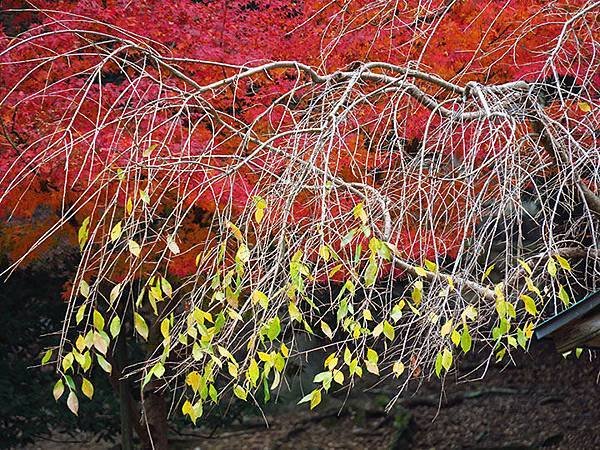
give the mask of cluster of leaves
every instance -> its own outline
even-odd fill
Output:
[[[111,374],[114,348],[125,332],[134,333],[146,352],[141,361],[127,368],[125,375],[139,380],[142,391],[173,387],[184,413],[195,423],[206,407],[229,393],[250,401],[261,388],[265,399],[280,388],[288,360],[309,351],[296,346],[301,333],[330,350],[312,391],[301,400],[315,407],[333,386],[351,388],[354,377],[393,375],[402,388],[411,378],[447,374],[459,354],[473,351],[478,341],[500,360],[513,348],[525,348],[542,309],[568,303],[574,279],[567,256],[589,255],[582,280],[597,278],[598,189],[600,156],[597,145],[599,62],[595,53],[597,9],[583,1],[537,2],[490,1],[483,11],[477,2],[409,1],[401,8],[392,2],[348,1],[344,3],[257,1],[205,2],[140,0],[136,2],[62,2],[59,8],[40,0],[29,30],[15,38],[0,34],[0,174],[0,209],[12,224],[5,229],[6,246],[16,266],[44,252],[55,240],[66,239],[82,251],[77,274],[64,293],[70,304],[59,346],[46,352],[43,363],[54,362],[60,374],[53,393],[77,413],[81,395],[91,398],[95,390],[88,375],[94,367]],[[523,230],[528,194],[540,208],[533,218],[544,235],[532,242]],[[500,235],[503,252],[493,255],[491,245]],[[492,281],[494,266],[502,280]]]

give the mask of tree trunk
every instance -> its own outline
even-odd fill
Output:
[[[118,390],[120,405],[121,437],[121,450],[133,450],[133,437],[132,428],[133,420],[132,402],[129,381],[122,377],[123,368],[126,366],[126,362],[128,358],[127,353],[127,347],[125,335],[121,335],[117,341],[115,358],[117,363],[115,368],[119,374],[118,381]]]
[[[154,391],[153,383],[150,383],[145,393],[142,407],[146,434],[141,436],[144,450],[168,450],[168,424],[167,417],[168,411],[166,402],[162,394]]]

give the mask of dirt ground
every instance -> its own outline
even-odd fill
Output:
[[[483,380],[466,382],[447,382],[440,399],[441,387],[437,382],[426,383],[412,396],[405,397],[390,414],[384,414],[383,407],[394,386],[385,385],[343,401],[329,400],[312,412],[300,407],[286,410],[267,411],[268,428],[260,417],[253,417],[227,429],[219,429],[210,438],[186,435],[173,436],[172,448],[178,450],[251,450],[302,449],[306,450],[351,449],[562,449],[587,450],[600,449],[600,391],[598,383],[600,359],[584,353],[580,359],[564,359],[548,345],[537,345],[530,354],[521,356],[516,366],[503,367],[492,366]],[[39,444],[28,449],[107,449],[115,446],[96,444]],[[211,430],[189,430],[189,434],[208,434]]]

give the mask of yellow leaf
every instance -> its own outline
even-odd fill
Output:
[[[581,111],[586,112],[586,113],[591,112],[591,105],[588,103],[583,101],[579,101],[581,102],[578,102],[578,106]]]
[[[402,375],[402,374],[405,370],[405,365],[400,361],[398,361],[393,364],[392,372],[393,371],[395,377],[398,377]]]
[[[128,240],[128,247],[131,254],[136,257],[139,257],[141,252],[141,248],[139,244],[136,241],[132,240]]]
[[[446,321],[444,325],[441,327],[441,331],[440,332],[442,337],[444,337],[449,334],[452,330],[453,320],[451,319],[447,321]]]
[[[93,385],[87,378],[83,378],[81,389],[83,394],[88,398],[91,400],[94,394],[94,389]]]
[[[315,408],[321,401],[321,391],[322,390],[318,389],[312,392],[310,400],[310,408],[311,410]]]
[[[110,233],[110,236],[111,242],[114,242],[120,238],[122,233],[122,223],[120,220],[112,229]]]
[[[419,276],[423,277],[427,276],[427,272],[424,268],[419,266],[415,266],[414,269],[415,273]]]

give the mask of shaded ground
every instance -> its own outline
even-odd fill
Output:
[[[597,383],[600,370],[600,358],[591,359],[584,353],[579,360],[563,358],[546,345],[539,345],[528,355],[521,355],[518,365],[505,368],[492,367],[483,381],[447,383],[440,405],[440,385],[434,382],[423,385],[414,397],[405,398],[392,414],[385,415],[382,408],[394,386],[385,386],[377,391],[359,394],[348,400],[340,411],[340,402],[331,399],[311,413],[300,407],[267,413],[268,429],[259,417],[252,417],[226,430],[219,430],[210,438],[187,436],[174,436],[172,448],[179,449],[224,450],[295,449],[317,450],[334,449],[519,449],[535,448],[570,449],[600,449],[600,387]],[[47,445],[41,444],[31,448],[98,449],[111,446],[77,444]],[[201,430],[202,435],[212,430]]]

